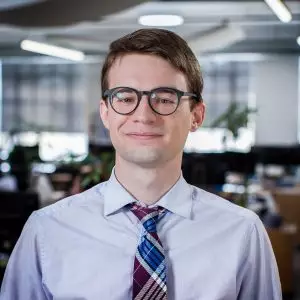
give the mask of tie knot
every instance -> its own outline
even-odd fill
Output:
[[[161,207],[155,207],[151,208],[147,207],[143,207],[136,204],[132,204],[131,210],[136,216],[140,221],[147,232],[156,232],[156,224],[160,215],[162,215],[165,211],[165,209]]]

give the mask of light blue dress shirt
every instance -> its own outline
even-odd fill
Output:
[[[113,173],[110,180],[100,184],[83,193],[67,198],[33,213],[27,222],[9,261],[6,271],[0,295],[0,300],[43,300],[47,299],[64,300],[129,300],[132,296],[132,273],[135,254],[142,228],[138,220],[126,205],[136,201],[119,183]],[[252,212],[242,208],[214,195],[188,184],[182,176],[171,190],[161,198],[157,204],[166,208],[168,212],[159,222],[157,226],[159,236],[164,246],[167,266],[168,300],[281,300],[281,290],[277,266],[268,236],[259,218]]]

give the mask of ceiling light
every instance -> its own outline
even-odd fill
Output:
[[[300,35],[297,39],[297,42],[300,47]]]
[[[182,25],[184,21],[183,17],[176,15],[146,15],[139,17],[138,21],[139,23],[140,24],[146,26],[177,26]]]
[[[287,23],[291,21],[292,20],[292,16],[291,13],[285,4],[280,0],[265,0],[265,1],[273,11],[280,20],[281,21],[285,23]]]
[[[227,23],[226,24],[212,28],[196,36],[188,41],[189,45],[196,54],[212,51],[218,51],[230,46],[245,39],[246,36],[245,33],[241,27]]]
[[[20,45],[23,50],[29,51],[42,54],[58,57],[62,58],[76,61],[80,61],[84,60],[85,56],[83,52],[69,49],[52,45],[38,42],[30,40],[23,40]]]

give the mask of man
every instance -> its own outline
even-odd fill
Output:
[[[250,300],[281,300],[280,283],[275,259],[269,240],[262,224],[255,214],[216,196],[188,184],[182,177],[181,168],[183,149],[188,133],[197,129],[203,121],[205,109],[201,96],[203,86],[199,65],[196,58],[184,40],[172,32],[158,29],[143,29],[128,35],[112,43],[102,71],[102,84],[103,98],[100,102],[100,112],[103,123],[109,131],[111,139],[116,151],[116,163],[110,179],[84,192],[33,213],[26,225],[10,259],[3,282],[1,298],[6,300],[61,299],[111,300],[128,299],[231,300],[235,299]]]

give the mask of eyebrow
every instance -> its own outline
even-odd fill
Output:
[[[119,87],[125,87],[130,88],[141,91],[149,91],[154,90],[158,88],[172,88],[178,90],[184,90],[173,85],[160,85],[153,87],[150,89],[142,89],[131,86],[133,85],[128,85],[122,84],[124,85],[116,85],[112,87],[108,88],[111,89]]]

